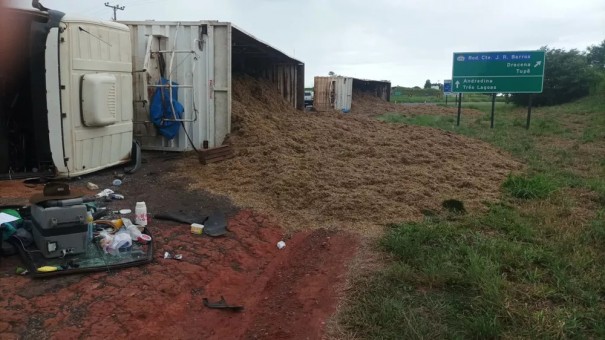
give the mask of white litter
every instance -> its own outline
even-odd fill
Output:
[[[110,189],[104,189],[104,190],[95,195],[95,197],[99,198],[103,197],[107,197],[112,194],[114,193],[114,191]]]
[[[88,182],[86,185],[86,187],[90,190],[97,190],[99,189],[98,185],[95,184],[91,182]]]

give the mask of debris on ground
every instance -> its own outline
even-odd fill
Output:
[[[0,293],[11,298],[0,300],[0,308],[10,311],[0,323],[0,332],[8,338],[87,338],[92,334],[113,338],[134,337],[157,338],[167,334],[179,339],[202,338],[321,338],[324,333],[325,323],[336,309],[346,276],[347,266],[359,247],[359,236],[344,231],[330,230],[309,230],[295,233],[287,240],[290,251],[281,253],[274,245],[286,232],[274,219],[250,210],[240,210],[226,197],[213,195],[205,191],[189,191],[169,173],[174,172],[173,163],[150,162],[146,165],[153,176],[138,175],[129,177],[128,185],[121,187],[126,197],[124,201],[111,201],[108,209],[99,208],[100,216],[135,206],[136,201],[145,200],[150,212],[158,210],[214,213],[221,212],[229,217],[229,233],[219,238],[192,238],[186,226],[154,220],[146,229],[152,228],[156,255],[162,256],[165,250],[184,255],[181,261],[152,261],[144,266],[116,270],[109,264],[111,269],[87,275],[69,275],[56,277],[51,280],[33,280],[15,274],[15,268],[21,265],[17,256],[0,259]],[[246,309],[246,313],[223,313],[207,308],[199,301],[203,295],[217,292]],[[30,196],[40,190],[24,189],[21,182],[0,182],[0,198],[12,203],[11,197]],[[57,275],[72,271],[73,265],[87,266],[79,259],[74,263],[58,263],[54,272],[40,273],[34,267],[28,275]],[[88,180],[98,183],[106,182],[112,172],[96,174],[74,184],[84,188]],[[329,237],[330,247],[319,246]],[[123,257],[107,255],[107,261]]]
[[[217,302],[211,303],[207,298],[203,298],[203,304],[208,308],[216,309],[220,309],[238,312],[243,311],[244,307],[239,305],[230,305],[228,304],[223,296],[221,296],[221,300]]]
[[[124,195],[112,193],[113,194],[111,194],[107,197],[112,200],[123,200],[125,198]]]
[[[468,211],[485,209],[485,203],[499,200],[501,183],[511,171],[520,169],[521,165],[505,152],[497,149],[484,142],[464,137],[454,133],[432,128],[384,123],[361,115],[346,115],[339,113],[305,113],[291,109],[270,83],[251,78],[234,76],[232,106],[234,131],[228,139],[237,158],[199,168],[196,159],[188,158],[181,163],[177,173],[178,179],[190,183],[188,188],[208,190],[216,194],[229,196],[240,206],[254,208],[276,218],[290,228],[334,227],[364,231],[386,223],[423,219],[423,210],[441,211],[442,200],[453,198],[463,201]]]
[[[217,237],[225,235],[227,232],[228,223],[226,215],[223,213],[215,213],[205,216],[195,216],[178,212],[163,212],[154,215],[154,218],[161,220],[166,220],[189,225],[191,228],[191,232],[195,234],[197,233],[202,234],[201,230],[198,226],[201,225],[203,230],[203,234],[212,237]],[[195,228],[194,225],[197,225]]]
[[[146,226],[148,222],[147,209],[146,203],[144,202],[137,202],[135,208],[135,223],[138,225]]]
[[[109,195],[113,194],[114,192],[113,190],[109,189],[104,189],[104,190],[100,192],[95,195],[96,198],[109,197]]]
[[[112,210],[99,206],[105,202],[100,198],[85,197],[79,188],[72,188],[68,183],[56,181],[47,183],[42,189],[29,197],[29,205],[11,209],[0,209],[0,215],[9,214],[19,219],[8,221],[0,221],[4,241],[10,244],[20,256],[24,266],[16,272],[20,274],[28,273],[34,278],[79,272],[105,271],[111,268],[120,268],[148,263],[152,260],[153,248],[149,231],[142,227],[134,226],[130,220],[114,215]],[[3,250],[1,255],[11,255]]]
[[[286,247],[286,243],[283,241],[279,241],[277,244],[277,248],[280,249],[280,250],[285,248]]]
[[[169,252],[165,251],[167,252],[164,252],[164,259],[170,259],[181,260],[183,259],[183,255],[181,254],[173,254]]]
[[[91,182],[88,182],[86,185],[87,189],[91,190],[92,191],[98,190],[99,188],[99,186]]]
[[[191,228],[190,230],[192,234],[202,235],[204,226],[203,224],[193,223],[191,224]]]

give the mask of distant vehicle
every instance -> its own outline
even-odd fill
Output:
[[[314,93],[313,91],[305,91],[304,94],[304,103],[305,107],[307,106],[311,106],[313,105]]]

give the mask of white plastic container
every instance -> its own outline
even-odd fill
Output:
[[[191,233],[194,234],[201,235],[203,232],[204,225],[195,223],[191,224]]]
[[[148,221],[147,220],[147,210],[145,202],[137,202],[135,208],[135,224],[143,226],[146,226]]]

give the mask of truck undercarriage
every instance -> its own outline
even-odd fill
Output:
[[[0,98],[0,179],[47,175],[51,175],[55,172],[51,154],[48,133],[45,75],[45,48],[46,44],[48,15],[15,10],[4,16],[0,22]]]

